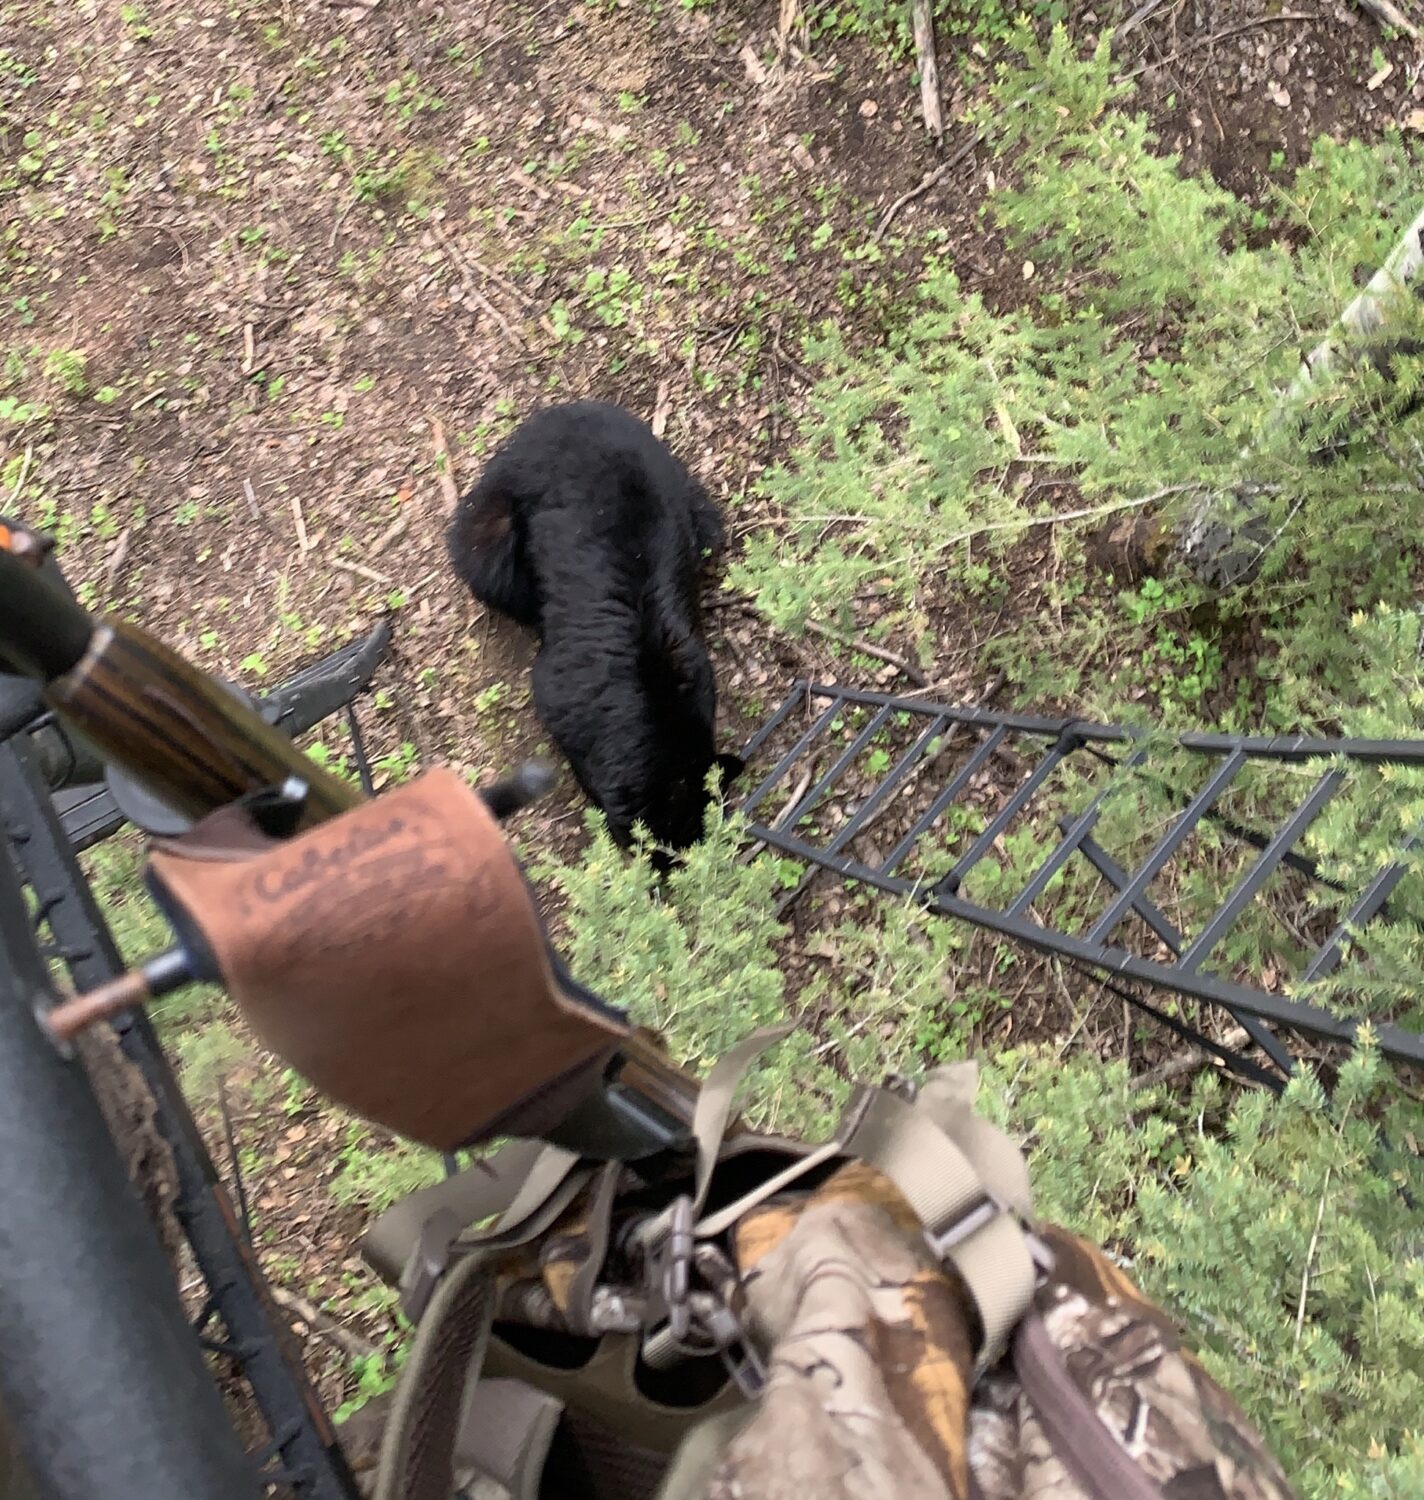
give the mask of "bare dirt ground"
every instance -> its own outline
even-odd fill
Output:
[[[480,615],[448,576],[440,536],[452,501],[502,434],[536,403],[592,395],[619,401],[652,422],[726,506],[735,536],[776,522],[756,496],[757,475],[787,450],[816,372],[803,364],[801,335],[825,318],[872,344],[900,318],[931,228],[968,285],[1005,304],[1024,292],[977,217],[988,165],[974,152],[899,210],[878,258],[864,253],[886,211],[942,159],[924,139],[910,64],[800,25],[778,38],[776,10],[739,1],[714,7],[298,0],[0,0],[1,396],[48,405],[53,426],[0,421],[0,464],[32,519],[59,532],[67,567],[92,602],[133,616],[210,667],[259,687],[393,613],[399,655],[366,717],[383,778],[438,760],[487,776],[542,742],[528,703],[529,641]],[[1116,49],[1168,148],[1270,211],[1272,174],[1303,159],[1317,134],[1374,139],[1391,126],[1421,128],[1418,59],[1353,5],[1303,0],[1287,11],[1242,0],[1209,6],[1182,1],[1139,9]],[[243,1073],[231,1085],[273,1280],[330,1309],[358,1340],[389,1326],[352,1249],[362,1218],[327,1193],[346,1127],[304,1103],[286,1112],[244,1107]],[[772,636],[742,601],[710,612],[728,743],[737,741],[798,675],[897,683],[896,666]],[[1040,536],[1019,549],[1013,593],[997,618],[966,606],[948,576],[933,615],[943,648],[933,678],[947,699],[975,698],[986,685],[977,647],[1009,620],[1034,615],[1034,581],[1056,563]],[[993,58],[942,38],[947,119],[981,93]],[[530,844],[568,848],[581,836],[577,801],[566,791],[523,825]],[[329,1399],[352,1390],[351,1341],[313,1329],[308,1350]],[[1086,35],[1124,20],[1102,6],[1073,20]],[[951,125],[943,157],[966,138]]]

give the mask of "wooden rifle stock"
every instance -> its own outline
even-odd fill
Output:
[[[45,700],[105,755],[155,792],[178,812],[197,819],[248,793],[299,778],[308,790],[298,827],[310,827],[360,803],[363,793],[315,764],[251,706],[137,626],[120,622],[96,626],[85,654],[72,669],[46,685]]]

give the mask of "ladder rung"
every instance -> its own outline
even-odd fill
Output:
[[[1340,961],[1345,941],[1375,917],[1408,871],[1408,864],[1402,860],[1387,866],[1377,874],[1313,957],[1301,976],[1302,981],[1310,981],[1325,977],[1333,971]],[[1419,846],[1420,837],[1416,834],[1407,840],[1401,852],[1408,854]]]
[[[1180,815],[1087,934],[1087,941],[1104,945],[1125,916],[1136,904],[1153,880],[1244,766],[1248,758],[1242,750],[1236,750],[1224,760]]]
[[[827,846],[827,853],[836,853],[857,835],[887,798],[905,782],[909,773],[934,741],[944,732],[945,720],[936,717],[904,753],[898,762]]]
[[[888,875],[902,862],[922,835],[943,813],[1008,735],[1008,727],[1000,723],[988,735],[896,846],[878,869],[881,874]]]
[[[1031,799],[1072,748],[1060,742],[1049,748],[1039,763],[994,817],[965,854],[934,888],[936,893],[956,891],[967,873],[991,848],[1022,809]]]
[[[795,762],[815,740],[830,721],[844,706],[842,700],[837,698],[822,712],[742,804],[741,812],[747,814],[771,791]]]
[[[1145,748],[1136,752],[1111,773],[1109,781],[1096,795],[1081,815],[1065,825],[1060,822],[1064,837],[1030,879],[1008,910],[1010,916],[1022,915],[1047,886],[1051,879],[1091,833],[1096,825],[1102,805],[1112,788],[1112,779],[1122,771],[1130,771],[1146,759],[1148,752]]]
[[[830,768],[794,806],[789,806],[777,820],[780,825],[788,826],[793,819],[797,821],[817,804],[847,767],[855,760],[873,737],[883,726],[893,710],[889,705],[881,707],[878,711],[835,760]]]
[[[1344,779],[1344,771],[1330,770],[1322,775],[1311,792],[1282,827],[1274,834],[1227,899],[1179,959],[1179,966],[1185,973],[1193,973],[1203,963],[1213,947],[1219,942],[1297,840],[1305,831]]]

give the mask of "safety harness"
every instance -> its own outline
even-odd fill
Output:
[[[480,1473],[520,1496],[535,1497],[561,1419],[584,1446],[640,1450],[644,1483],[630,1491],[627,1474],[607,1474],[609,1497],[678,1493],[661,1471],[710,1419],[720,1437],[727,1412],[742,1418],[765,1384],[764,1357],[745,1326],[730,1235],[753,1211],[859,1163],[884,1179],[915,1215],[929,1256],[952,1272],[973,1308],[979,1370],[998,1362],[1052,1256],[1025,1227],[1031,1208],[1027,1171],[1018,1148],[972,1109],[976,1072],[971,1064],[941,1070],[914,1096],[887,1088],[860,1091],[830,1141],[813,1148],[727,1128],[736,1089],[757,1057],[787,1032],[758,1031],[710,1070],[695,1115],[696,1174],[655,1208],[636,1207],[621,1226],[616,1219],[623,1168],[519,1141],[477,1167],[403,1200],[374,1223],[362,1249],[375,1270],[400,1288],[404,1310],[418,1326],[390,1415],[377,1490],[378,1500],[451,1500],[452,1475]],[[565,1346],[520,1338],[520,1325],[564,1335]],[[688,1404],[673,1393],[706,1390],[711,1393]],[[502,1311],[517,1313],[519,1325],[495,1325]],[[617,1267],[640,1273],[624,1281]]]
[[[393,1401],[377,1477],[377,1500],[451,1500],[482,1479],[516,1496],[600,1500],[801,1500],[900,1500],[1285,1500],[1290,1487],[1248,1422],[1182,1347],[1171,1324],[1096,1247],[1033,1219],[1028,1173],[1018,1147],[974,1110],[978,1072],[968,1062],[935,1071],[922,1084],[860,1089],[829,1140],[814,1146],[756,1133],[733,1113],[742,1079],[785,1029],[752,1035],[713,1066],[698,1091],[615,1011],[576,983],[553,955],[518,867],[491,813],[457,776],[439,770],[308,831],[288,838],[257,803],[231,807],[156,851],[149,874],[195,972],[223,980],[261,1039],[348,1108],[440,1150],[517,1136],[486,1160],[395,1205],[371,1227],[364,1249],[417,1328]]]

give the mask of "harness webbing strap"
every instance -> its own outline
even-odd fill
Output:
[[[394,1395],[377,1474],[374,1500],[451,1500],[454,1486],[453,1461],[468,1382],[478,1379],[497,1305],[497,1291],[483,1256],[473,1255],[457,1260],[438,1284],[421,1320]]]
[[[696,1150],[696,1170],[693,1203],[694,1212],[699,1211],[704,1203],[720,1153],[736,1096],[751,1066],[761,1055],[790,1034],[795,1027],[788,1025],[759,1029],[742,1040],[714,1064],[703,1082],[694,1111],[691,1131]]]
[[[1005,1351],[1010,1333],[1032,1300],[1037,1275],[1027,1237],[1014,1212],[1027,1206],[1027,1172],[1017,1147],[985,1121],[958,1107],[960,1100],[931,1098],[912,1104],[885,1090],[873,1095],[859,1125],[847,1141],[846,1152],[887,1176],[897,1187],[921,1221],[933,1252],[951,1265],[963,1281],[980,1315],[982,1339],[975,1367],[981,1371],[995,1364]],[[961,1125],[960,1139],[953,1139],[943,1126]],[[978,1073],[971,1073],[965,1081],[972,1090]]]
[[[386,1209],[371,1225],[360,1244],[363,1257],[388,1284],[398,1284],[427,1226],[437,1215],[448,1212],[460,1231],[510,1207],[518,1188],[547,1147],[538,1140],[519,1140],[507,1145],[486,1161],[407,1196]]]

